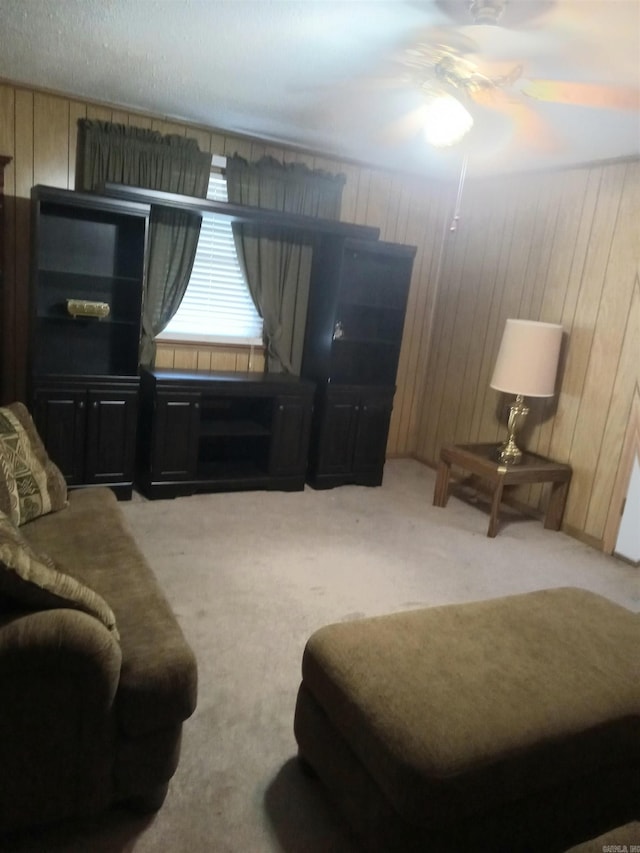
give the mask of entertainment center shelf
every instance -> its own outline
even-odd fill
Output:
[[[141,373],[138,486],[148,498],[164,498],[204,491],[255,489],[303,490],[305,481],[314,389],[314,383],[291,376],[255,373],[211,372],[149,369]]]

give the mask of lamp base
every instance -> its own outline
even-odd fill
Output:
[[[509,465],[519,464],[522,460],[522,452],[518,447],[516,443],[516,435],[524,423],[529,412],[528,407],[524,405],[524,400],[522,395],[518,395],[510,407],[508,422],[509,437],[503,444],[498,447],[498,459],[501,463]]]
[[[497,456],[499,462],[508,465],[513,465],[521,463],[522,459],[522,451],[517,446],[512,436],[508,440],[498,447]]]

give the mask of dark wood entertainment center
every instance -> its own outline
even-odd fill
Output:
[[[148,497],[168,497],[202,490],[279,489],[325,488],[350,483],[377,485],[381,483],[408,292],[415,248],[382,242],[375,228],[108,184],[97,195],[37,186],[32,191],[33,228],[32,270],[31,403],[36,423],[51,455],[72,485],[110,484],[120,497],[130,497],[134,481]],[[149,218],[152,204],[220,214],[250,225],[263,234],[289,235],[312,243],[313,255],[308,315],[300,377],[272,374],[212,373],[140,369],[138,355]]]
[[[266,489],[299,490],[304,489],[314,389],[313,383],[287,375],[270,375],[257,373],[188,372],[175,370],[142,370],[138,481],[143,493],[149,497],[164,497],[204,490]]]

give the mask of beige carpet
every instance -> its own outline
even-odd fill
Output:
[[[352,848],[340,819],[325,801],[315,782],[301,775],[296,762],[292,723],[302,649],[311,631],[329,622],[422,606],[465,601],[547,587],[574,585],[595,591],[640,612],[640,571],[561,534],[544,530],[541,523],[507,510],[497,539],[487,539],[487,506],[452,497],[446,509],[432,507],[434,472],[412,460],[393,460],[387,464],[382,488],[345,487],[328,491],[227,493],[151,502],[138,498],[121,505],[140,544],[156,572],[198,658],[200,687],[197,713],[185,724],[182,759],[165,804],[158,814],[146,820],[118,812],[96,821],[60,827],[13,840],[2,850],[97,853],[101,851],[251,853],[350,853]],[[606,841],[623,845],[640,841],[626,836]]]

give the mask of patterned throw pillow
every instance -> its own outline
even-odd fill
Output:
[[[0,409],[0,511],[5,512],[15,524],[19,525],[45,514],[62,509],[66,505],[67,487],[63,475],[49,457],[28,411],[22,403],[15,403]]]
[[[35,552],[6,514],[0,512],[0,597],[10,600],[19,606],[29,610],[41,610],[67,608],[80,610],[98,619],[108,628],[115,640],[120,641],[113,611],[100,595],[68,575],[56,569],[54,562],[47,555],[40,555]]]

